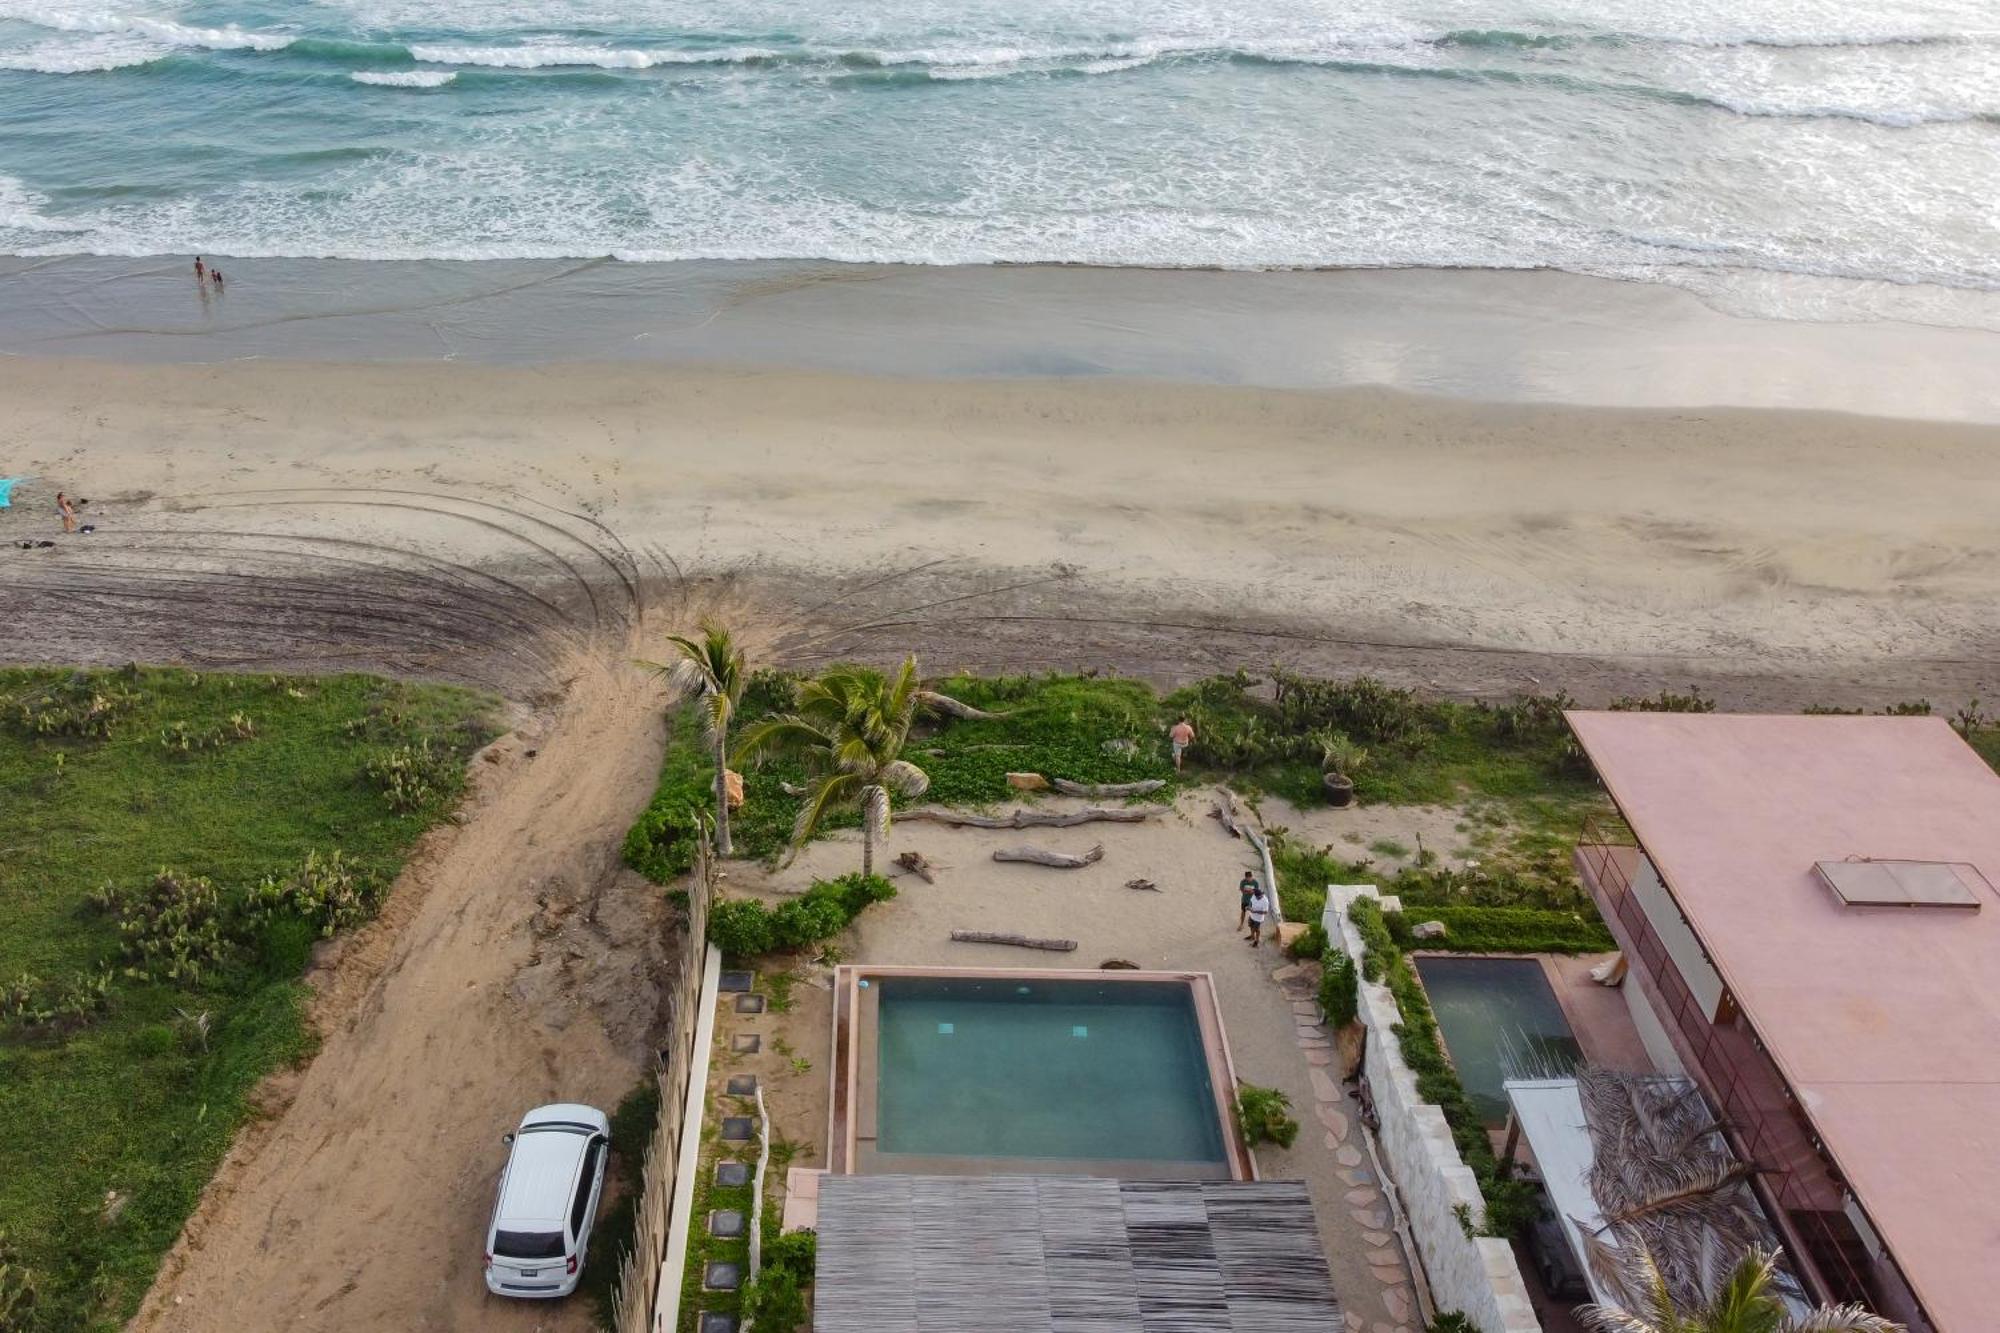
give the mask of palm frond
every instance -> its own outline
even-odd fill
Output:
[[[883,785],[901,796],[913,799],[924,794],[930,785],[930,778],[920,767],[908,761],[896,759],[882,766],[877,775],[878,779]]]
[[[791,751],[806,755],[810,759],[815,752],[832,753],[836,745],[835,739],[810,721],[796,715],[785,715],[755,722],[740,735],[732,759],[739,764],[768,753]]]
[[[1821,1308],[1783,1325],[1784,1333],[1906,1333],[1906,1326],[1870,1312],[1858,1305],[1847,1304]]]
[[[829,809],[855,801],[865,786],[856,775],[845,773],[832,773],[819,780],[808,793],[795,820],[791,840],[794,851],[811,838]]]
[[[1591,1304],[1574,1308],[1572,1314],[1589,1333],[1677,1333],[1673,1326],[1660,1324],[1616,1306]]]

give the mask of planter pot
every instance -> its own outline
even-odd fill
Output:
[[[1322,775],[1324,787],[1329,805],[1339,809],[1352,804],[1354,799],[1354,784],[1351,779],[1339,774],[1329,772]]]

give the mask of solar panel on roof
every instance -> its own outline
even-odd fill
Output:
[[[1978,869],[1969,863],[1939,862],[1888,859],[1853,859],[1816,862],[1816,871],[1846,906],[1942,907],[1978,911],[1982,905],[1981,889],[1990,894],[1992,887]]]

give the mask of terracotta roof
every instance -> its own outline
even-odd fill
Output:
[[[2000,1302],[2000,894],[2000,777],[1940,719],[1911,717],[1765,716],[1575,712],[1568,718],[1618,805],[1932,1318],[1951,1333],[1991,1328]],[[1854,857],[1970,864],[1984,876],[1978,908],[1843,905],[1814,865]]]

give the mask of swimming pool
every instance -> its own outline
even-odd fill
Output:
[[[849,1169],[866,1173],[1082,1174],[1155,1179],[1227,1179],[1244,1177],[1227,1111],[1231,1080],[1207,977],[1175,974],[858,969],[850,979]],[[836,1141],[840,1136],[840,1097],[836,1096]]]
[[[1497,1126],[1506,1122],[1508,1104],[1503,1085],[1505,1078],[1571,1072],[1581,1061],[1581,1051],[1539,959],[1530,958],[1421,956],[1413,959],[1435,1015],[1445,1045],[1469,1100],[1487,1125]]]

